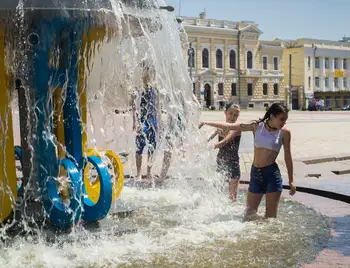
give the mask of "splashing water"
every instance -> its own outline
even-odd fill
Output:
[[[88,1],[55,1],[49,5],[44,0],[15,2],[6,0],[0,7],[1,17],[6,18],[5,50],[6,83],[13,112],[13,127],[15,144],[22,145],[23,158],[21,170],[17,176],[19,185],[24,184],[23,193],[17,199],[15,219],[1,228],[1,236],[4,240],[0,253],[0,267],[241,267],[293,267],[297,264],[311,260],[327,239],[328,221],[308,208],[283,200],[279,219],[256,223],[243,223],[241,218],[244,208],[243,193],[235,205],[229,202],[221,181],[212,166],[213,156],[205,148],[205,138],[200,136],[197,129],[199,106],[192,95],[192,85],[182,53],[186,46],[186,35],[176,24],[175,15],[158,8],[167,4],[162,1],[120,1],[114,0]],[[161,188],[141,189],[125,187],[106,218],[95,224],[85,224],[80,220],[70,232],[57,232],[46,226],[48,213],[38,202],[45,192],[39,191],[47,185],[39,179],[44,172],[48,176],[58,173],[57,167],[49,165],[50,161],[66,157],[77,158],[74,141],[75,133],[82,133],[82,150],[86,149],[84,143],[86,137],[87,146],[100,150],[109,149],[117,153],[122,152],[135,153],[135,136],[132,131],[130,105],[133,92],[141,93],[143,86],[143,64],[154,70],[153,85],[156,89],[160,105],[164,111],[161,122],[162,135],[157,140],[158,146],[154,158],[154,170],[159,170],[166,146],[165,135],[174,142],[172,166],[170,172],[176,179],[169,181]],[[75,121],[70,117],[63,118],[63,126],[72,131],[62,132],[59,125],[61,113],[68,110],[77,112],[82,121]],[[115,212],[125,209],[136,209],[130,218],[117,218]],[[72,96],[70,88],[78,87],[79,98],[87,102],[71,103]],[[35,47],[39,47],[36,54],[43,50],[48,51],[46,61],[41,62],[42,57],[29,53]],[[5,124],[0,124],[0,133],[7,133],[12,127],[8,116]],[[56,16],[63,18],[63,29],[58,35],[51,34],[61,27],[61,21],[50,20]],[[0,135],[0,149],[5,152],[7,147],[6,137]],[[131,175],[134,164],[131,156],[126,168]],[[5,171],[8,161],[6,157],[1,168]],[[173,122],[181,117],[182,127]],[[34,94],[32,88],[41,88]],[[117,115],[114,110],[126,112]],[[82,207],[79,199],[76,207]],[[75,128],[81,122],[82,128]],[[42,150],[42,155],[37,153],[38,149]],[[6,176],[8,183],[11,178]]]

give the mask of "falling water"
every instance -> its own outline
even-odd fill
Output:
[[[9,97],[13,123],[6,105],[1,103],[7,112],[0,126],[0,151],[10,150],[5,133],[13,128],[15,145],[21,145],[24,162],[17,161],[17,181],[25,187],[17,199],[9,186],[13,178],[7,172],[8,158],[3,158],[3,191],[10,194],[15,214],[1,229],[0,267],[292,267],[312,259],[327,239],[328,221],[309,208],[287,201],[282,201],[280,217],[276,220],[254,223],[243,223],[244,193],[240,194],[238,202],[230,204],[222,179],[215,173],[214,156],[206,148],[206,138],[198,133],[199,106],[192,95],[192,85],[183,56],[187,43],[186,35],[176,22],[174,14],[159,8],[167,4],[159,0],[105,0],[65,1],[25,0],[17,1],[2,0],[0,6],[0,26],[6,25],[4,32],[4,69],[1,78]],[[65,137],[81,131],[75,124],[82,123],[82,143],[87,136],[87,147],[101,151],[109,149],[118,154],[125,151],[130,156],[124,166],[126,175],[134,175],[135,134],[132,130],[130,103],[132,94],[139,94],[143,88],[142,67],[145,62],[155,70],[154,83],[162,110],[161,131],[154,159],[154,173],[159,173],[166,144],[164,136],[168,134],[174,143],[170,174],[174,177],[159,188],[140,189],[132,187],[124,187],[120,196],[113,204],[109,214],[97,223],[88,223],[80,220],[66,231],[56,231],[49,222],[50,210],[41,205],[47,184],[38,179],[43,174],[49,179],[66,178],[51,161],[63,158],[75,159],[74,138],[72,144],[62,142],[58,121],[62,123],[63,110],[77,112],[80,122],[66,116],[63,125],[73,131],[64,133]],[[181,117],[185,128],[174,131],[183,133],[182,139],[170,131],[170,119]],[[78,88],[78,96],[87,102],[75,103],[76,107],[69,106],[72,97],[70,88]],[[71,199],[68,207],[76,201],[77,216],[82,206],[81,200]],[[118,217],[122,209],[134,212],[126,218]],[[41,50],[48,51],[46,62],[42,60]],[[90,170],[89,179],[93,181],[94,170]],[[43,155],[37,155],[38,148],[44,151]],[[33,87],[44,91],[33,93]],[[36,161],[44,164],[36,167]]]

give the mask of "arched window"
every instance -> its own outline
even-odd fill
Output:
[[[223,68],[223,57],[221,49],[217,49],[216,52],[216,68]]]
[[[209,68],[209,53],[208,49],[204,48],[202,51],[202,67],[205,68]]]
[[[236,54],[234,50],[231,50],[229,54],[230,65],[230,69],[236,69]]]
[[[253,67],[253,56],[251,51],[248,51],[247,54],[247,67],[248,69],[252,69]]]

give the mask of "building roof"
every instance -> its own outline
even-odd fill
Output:
[[[289,41],[291,42],[284,41],[286,46],[289,47],[312,47],[315,45],[323,45],[329,47],[343,47],[350,48],[350,42],[342,41],[328,40],[322,39],[304,38],[300,38],[298,39],[293,41]]]
[[[197,29],[201,28],[202,30],[203,28],[210,29],[216,29],[232,31],[238,32],[238,30],[246,32],[251,32],[255,33],[262,34],[262,32],[258,27],[259,25],[252,21],[243,21],[239,22],[235,21],[221,20],[205,18],[187,17],[183,16],[183,26],[186,28]]]

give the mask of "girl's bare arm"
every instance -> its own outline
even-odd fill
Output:
[[[216,129],[208,139],[208,141],[212,140],[218,133],[218,129],[217,131]]]
[[[233,139],[236,133],[235,131],[231,130],[225,137],[224,139],[219,142],[216,143],[214,147],[215,148],[220,148],[224,146]]]
[[[247,123],[249,124],[243,123],[235,123],[217,122],[202,122],[201,124],[200,122],[199,128],[203,127],[205,125],[222,129],[227,130],[242,131],[242,132],[247,131],[252,131],[254,132],[256,127],[256,123]]]

